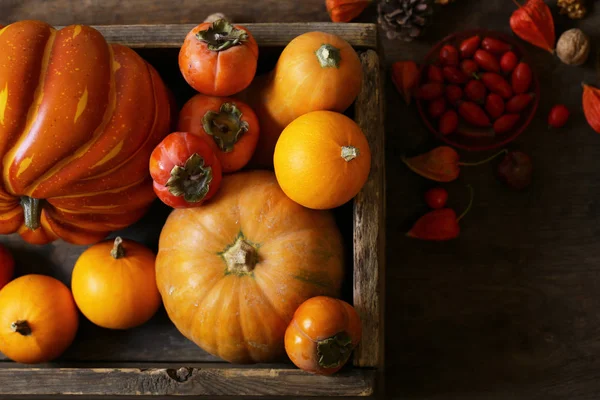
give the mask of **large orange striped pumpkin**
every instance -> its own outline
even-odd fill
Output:
[[[170,130],[171,112],[168,91],[155,70],[130,48],[115,44],[109,45],[101,34],[90,26],[74,25],[58,30],[41,21],[20,21],[0,29],[0,155],[2,159],[2,178],[0,182],[0,234],[18,232],[29,243],[44,244],[60,238],[70,243],[87,244],[99,241],[111,231],[126,227],[141,218],[155,197],[148,168],[149,157],[153,149]]]

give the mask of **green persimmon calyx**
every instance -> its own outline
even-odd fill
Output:
[[[243,134],[248,131],[249,125],[246,121],[242,121],[242,112],[232,103],[223,103],[220,107],[219,112],[209,111],[203,116],[203,127],[206,133],[212,136],[219,149],[224,152],[233,152],[234,146]]]
[[[196,38],[201,41],[207,43],[209,51],[221,51],[229,49],[229,48],[240,44],[247,40],[248,40],[248,33],[241,29],[235,28],[231,23],[224,19],[217,19],[208,29],[200,31],[196,34]]]
[[[204,158],[194,152],[188,159],[183,167],[179,166],[175,166],[171,171],[171,175],[165,186],[168,188],[170,193],[178,197],[183,196],[184,200],[191,203],[202,201],[206,196],[209,191],[213,176],[211,166],[205,166]]]
[[[324,44],[316,51],[316,55],[322,68],[339,68],[341,57],[340,50],[337,48],[329,44]]]
[[[337,368],[346,363],[353,349],[351,337],[345,332],[341,332],[330,338],[318,341],[317,346],[318,363],[321,368]]]
[[[24,223],[30,230],[34,231],[40,227],[41,225],[42,200],[26,196],[20,198],[20,203],[23,209],[24,213]]]

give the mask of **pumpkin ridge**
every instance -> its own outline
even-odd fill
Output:
[[[112,168],[104,172],[81,179],[83,181],[87,181],[96,179],[110,175],[120,169],[125,165],[138,156],[139,156],[140,152],[144,151],[146,146],[150,141],[152,139],[157,128],[158,116],[160,115],[158,111],[157,92],[157,84],[147,62],[144,62],[146,69],[147,70],[151,80],[153,89],[152,91],[154,108],[153,121],[150,131],[151,133],[147,135],[145,139],[136,150],[132,152],[131,156],[123,160],[121,163],[117,164]],[[168,113],[172,113],[170,109]]]
[[[115,61],[114,56],[114,52],[111,46],[107,44],[110,58],[109,79],[108,103],[101,120],[92,133],[91,138],[76,150],[73,154],[58,161],[43,174],[24,189],[27,195],[32,196],[33,193],[44,181],[58,173],[71,163],[78,160],[86,155],[87,153],[102,137],[106,127],[110,122],[116,110],[117,98],[117,94],[115,78],[115,71],[113,67]],[[71,182],[63,182],[63,187]]]
[[[20,134],[14,136],[16,139],[7,153],[3,156],[3,176],[8,178],[10,169],[17,153],[17,151],[28,135],[35,121],[44,96],[44,89],[47,73],[50,63],[51,56],[54,48],[54,43],[57,33],[55,29],[51,27],[51,32],[45,47],[40,70],[40,76],[38,80],[38,85],[34,91],[33,100],[28,110],[23,129]],[[4,186],[7,191],[12,194],[16,194],[10,179],[3,179]]]

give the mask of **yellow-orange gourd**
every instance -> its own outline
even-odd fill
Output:
[[[358,125],[345,115],[329,111],[315,111],[301,116],[288,125],[282,133],[277,143],[274,158],[275,173],[282,190],[294,201],[306,207],[314,209],[331,209],[342,205],[356,196],[366,182],[370,171],[371,159],[370,149],[366,138]]]
[[[75,301],[82,313],[92,322],[101,327],[111,329],[129,329],[140,325],[148,321],[156,312],[160,306],[161,302],[155,279],[155,254],[149,249],[137,242],[118,237],[113,240],[107,240],[92,246],[82,253],[77,261],[72,274],[72,288]]]

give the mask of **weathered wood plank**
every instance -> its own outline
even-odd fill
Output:
[[[354,201],[354,304],[361,318],[363,326],[363,339],[355,354],[354,364],[358,366],[383,367],[384,329],[384,288],[385,234],[385,189],[384,100],[379,57],[375,51],[369,50],[361,54],[363,69],[363,85],[355,106],[355,119],[367,137],[372,155],[371,172],[367,182]]]
[[[353,46],[359,48],[375,48],[377,44],[377,30],[375,24],[363,23],[353,23],[341,24],[323,22],[319,23],[292,23],[286,24],[284,29],[280,23],[251,23],[245,25],[255,38],[260,47],[281,47],[286,45],[294,38],[304,33],[312,31],[319,31],[336,34],[346,40]],[[169,25],[93,25],[94,28],[101,32],[108,42],[121,44],[133,48],[179,48],[190,30],[197,25],[193,24],[171,24]]]
[[[0,369],[0,397],[9,395],[34,396],[61,395],[86,396],[269,396],[371,396],[375,382],[375,371],[368,369],[354,369],[331,377],[312,375],[297,369],[217,368],[181,368],[151,368],[147,369],[133,368],[68,368],[58,369],[46,368]]]

